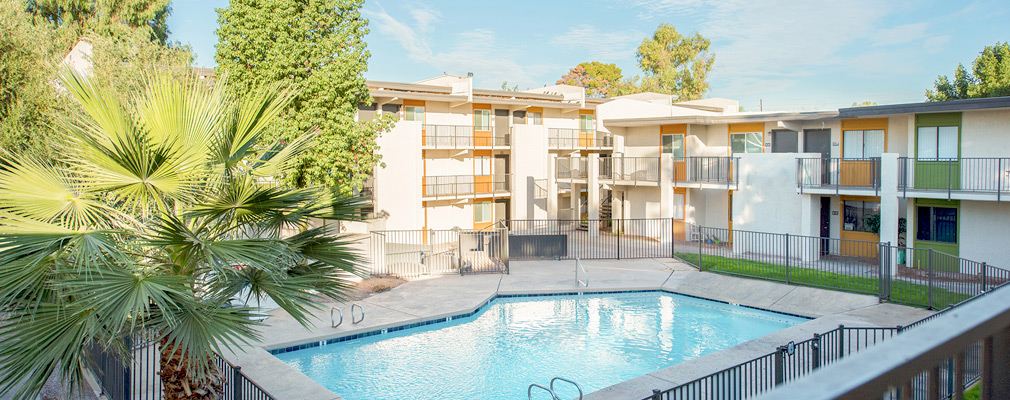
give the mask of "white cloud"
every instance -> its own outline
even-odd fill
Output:
[[[409,58],[415,61],[421,61],[431,58],[432,52],[427,41],[423,38],[419,36],[417,31],[411,27],[397,20],[388,14],[381,6],[379,11],[370,10],[366,9],[362,10],[363,14],[371,20],[371,25],[377,27],[378,31],[383,34],[392,38],[400,44],[406,51]]]
[[[559,48],[588,55],[587,61],[613,61],[633,58],[638,45],[646,35],[645,33],[634,29],[630,30],[611,32],[603,32],[590,25],[583,24],[571,28],[566,32],[551,39],[551,44]]]
[[[880,46],[898,45],[920,40],[925,38],[927,34],[928,23],[922,22],[920,23],[906,24],[887,29],[880,29],[874,36],[873,41],[875,45]]]

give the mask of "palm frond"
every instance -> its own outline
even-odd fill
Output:
[[[5,205],[5,212],[20,217],[22,222],[29,220],[47,223],[73,230],[80,230],[107,227],[119,219],[119,213],[102,202],[79,181],[71,177],[64,171],[48,162],[26,157],[13,164],[0,170],[0,204]]]

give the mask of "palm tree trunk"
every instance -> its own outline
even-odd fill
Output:
[[[169,343],[163,338],[160,343],[160,373],[162,383],[164,399],[169,400],[183,399],[188,400],[214,400],[222,397],[223,389],[219,373],[213,361],[209,356],[206,361],[210,369],[209,378],[200,379],[191,374],[190,364],[186,357],[179,351],[175,351],[175,345]]]

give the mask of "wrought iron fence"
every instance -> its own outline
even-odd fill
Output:
[[[827,189],[834,189],[836,193],[843,189],[861,189],[872,190],[875,194],[879,192],[880,186],[880,158],[797,158],[797,186],[801,191],[806,188]]]
[[[509,227],[511,259],[614,259],[659,258],[672,257],[679,248],[689,248],[688,241],[694,234],[694,227],[680,220],[660,219],[549,219],[527,220],[507,220],[503,223]]]
[[[495,224],[484,230],[403,230],[371,231],[369,245],[370,274],[375,275],[388,275],[409,278],[426,275],[459,274],[486,272],[508,273],[508,255],[509,235],[508,230]]]
[[[930,159],[902,157],[899,162],[898,190],[905,194],[909,191],[947,192],[948,196],[954,193],[966,192],[995,194],[999,200],[1003,194],[1010,194],[1010,158],[976,158]]]
[[[118,353],[107,350],[97,343],[91,344],[87,349],[93,370],[105,396],[112,400],[159,400],[163,398],[161,378],[158,374],[160,370],[160,346],[158,342],[137,337],[124,340],[133,357],[127,363]],[[223,400],[275,400],[271,395],[241,371],[241,367],[230,363],[218,354],[214,354],[214,361],[221,378],[222,393],[217,397]]]

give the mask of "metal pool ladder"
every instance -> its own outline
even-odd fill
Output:
[[[576,258],[576,278],[577,286],[581,286],[588,287],[589,281],[588,272],[581,263],[581,260],[578,258]],[[585,276],[585,280],[580,278],[580,270],[583,276]]]
[[[581,400],[583,397],[583,390],[579,384],[571,380],[560,377],[554,377],[550,382],[548,387],[534,383],[528,387],[528,399],[532,400],[532,392],[534,387],[547,392],[551,395],[551,400],[562,400],[557,394],[555,390],[555,383],[558,381],[569,383],[577,388],[579,395],[577,399]]]
[[[363,321],[365,317],[364,308],[360,305],[356,303],[351,305],[351,316],[353,324],[357,324]],[[335,328],[341,325],[343,321],[343,316],[342,309],[335,306],[331,308],[330,312],[331,322],[331,328]],[[360,311],[360,318],[356,319],[354,312],[356,306]],[[334,311],[337,311],[339,314],[339,319],[334,319]]]

